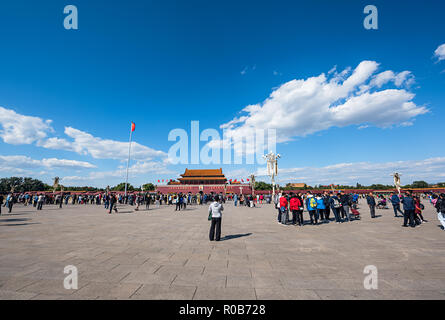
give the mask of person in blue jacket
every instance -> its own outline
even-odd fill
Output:
[[[403,205],[404,213],[404,222],[403,227],[408,227],[407,223],[409,222],[410,226],[414,228],[415,226],[414,216],[415,210],[415,201],[411,194],[411,192],[407,191],[405,196],[403,197],[401,201]]]
[[[325,207],[323,196],[322,198],[319,194],[316,198],[317,200],[317,214],[319,217],[321,222],[326,222],[326,218],[324,214],[325,213],[326,205]]]
[[[392,204],[394,211],[395,217],[399,217],[398,216],[397,212],[399,212],[403,215],[402,216],[405,214],[401,211],[400,206],[400,201],[401,203],[399,196],[394,193],[391,193],[391,197],[390,200]]]
[[[374,192],[370,192],[367,196],[366,198],[368,206],[369,206],[371,215],[371,218],[375,218],[376,217],[375,212],[376,203],[375,200],[373,193]]]

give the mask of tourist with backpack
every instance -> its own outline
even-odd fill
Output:
[[[349,195],[350,194],[340,194],[341,210],[342,219],[346,218],[346,222],[347,220],[349,222],[351,219],[349,210],[352,203],[351,199]]]
[[[310,193],[312,192],[308,192],[306,202],[306,206],[310,216],[311,224],[314,225],[318,224],[318,220],[317,207],[318,206],[317,199]]]
[[[330,196],[330,206],[334,214],[335,218],[337,224],[342,222],[340,218],[340,212],[341,204],[340,200],[337,195],[338,194],[334,194]]]

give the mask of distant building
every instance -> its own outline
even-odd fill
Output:
[[[167,183],[167,185],[160,185],[156,186],[156,191],[165,194],[180,193],[187,193],[189,192],[195,194],[199,192],[208,193],[221,193],[225,194],[229,193],[246,194],[250,194],[252,191],[250,184],[245,184],[241,182],[232,182],[229,184],[221,168],[219,169],[186,169],[185,171],[177,181],[172,180]]]
[[[222,172],[222,168],[218,169],[200,169],[196,170],[190,169],[186,169],[184,174],[180,175],[183,177],[178,179],[181,185],[224,185],[227,181],[226,177]]]
[[[305,188],[306,186],[306,184],[304,183],[292,183],[288,185],[289,187],[296,188]]]

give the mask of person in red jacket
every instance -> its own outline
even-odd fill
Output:
[[[303,206],[301,201],[295,194],[291,193],[291,198],[289,202],[289,206],[290,210],[292,213],[292,224],[295,225],[296,225],[298,218],[298,222],[301,227],[302,219],[302,213],[300,209]]]
[[[420,219],[421,223],[423,223],[427,222],[424,218],[422,214],[422,208],[424,208],[422,204],[421,203],[419,195],[414,197],[415,201],[415,213]]]

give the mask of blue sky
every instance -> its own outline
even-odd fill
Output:
[[[99,1],[17,1],[0,2],[0,36],[2,43],[0,56],[0,176],[22,175],[36,177],[50,183],[52,177],[61,176],[65,185],[114,185],[124,180],[130,121],[137,123],[134,135],[136,158],[131,162],[130,181],[134,185],[177,177],[187,167],[223,168],[228,177],[241,179],[253,172],[264,176],[264,165],[174,165],[168,162],[167,154],[173,143],[166,138],[172,129],[179,128],[189,132],[191,120],[199,120],[201,129],[212,128],[220,130],[220,126],[240,117],[247,117],[231,129],[235,136],[248,127],[259,128],[276,127],[279,140],[277,151],[281,154],[279,182],[334,183],[391,183],[390,173],[396,170],[402,173],[402,183],[423,179],[432,182],[445,181],[445,154],[442,147],[444,119],[445,50],[438,50],[445,41],[444,4],[438,1],[222,1]],[[79,30],[65,30],[63,9],[66,4],[76,5],[79,13]],[[378,7],[379,30],[365,30],[363,9],[368,3]],[[347,91],[345,81],[355,75],[364,77]],[[258,107],[251,113],[241,111],[250,104]],[[335,117],[327,108],[341,108]]]

